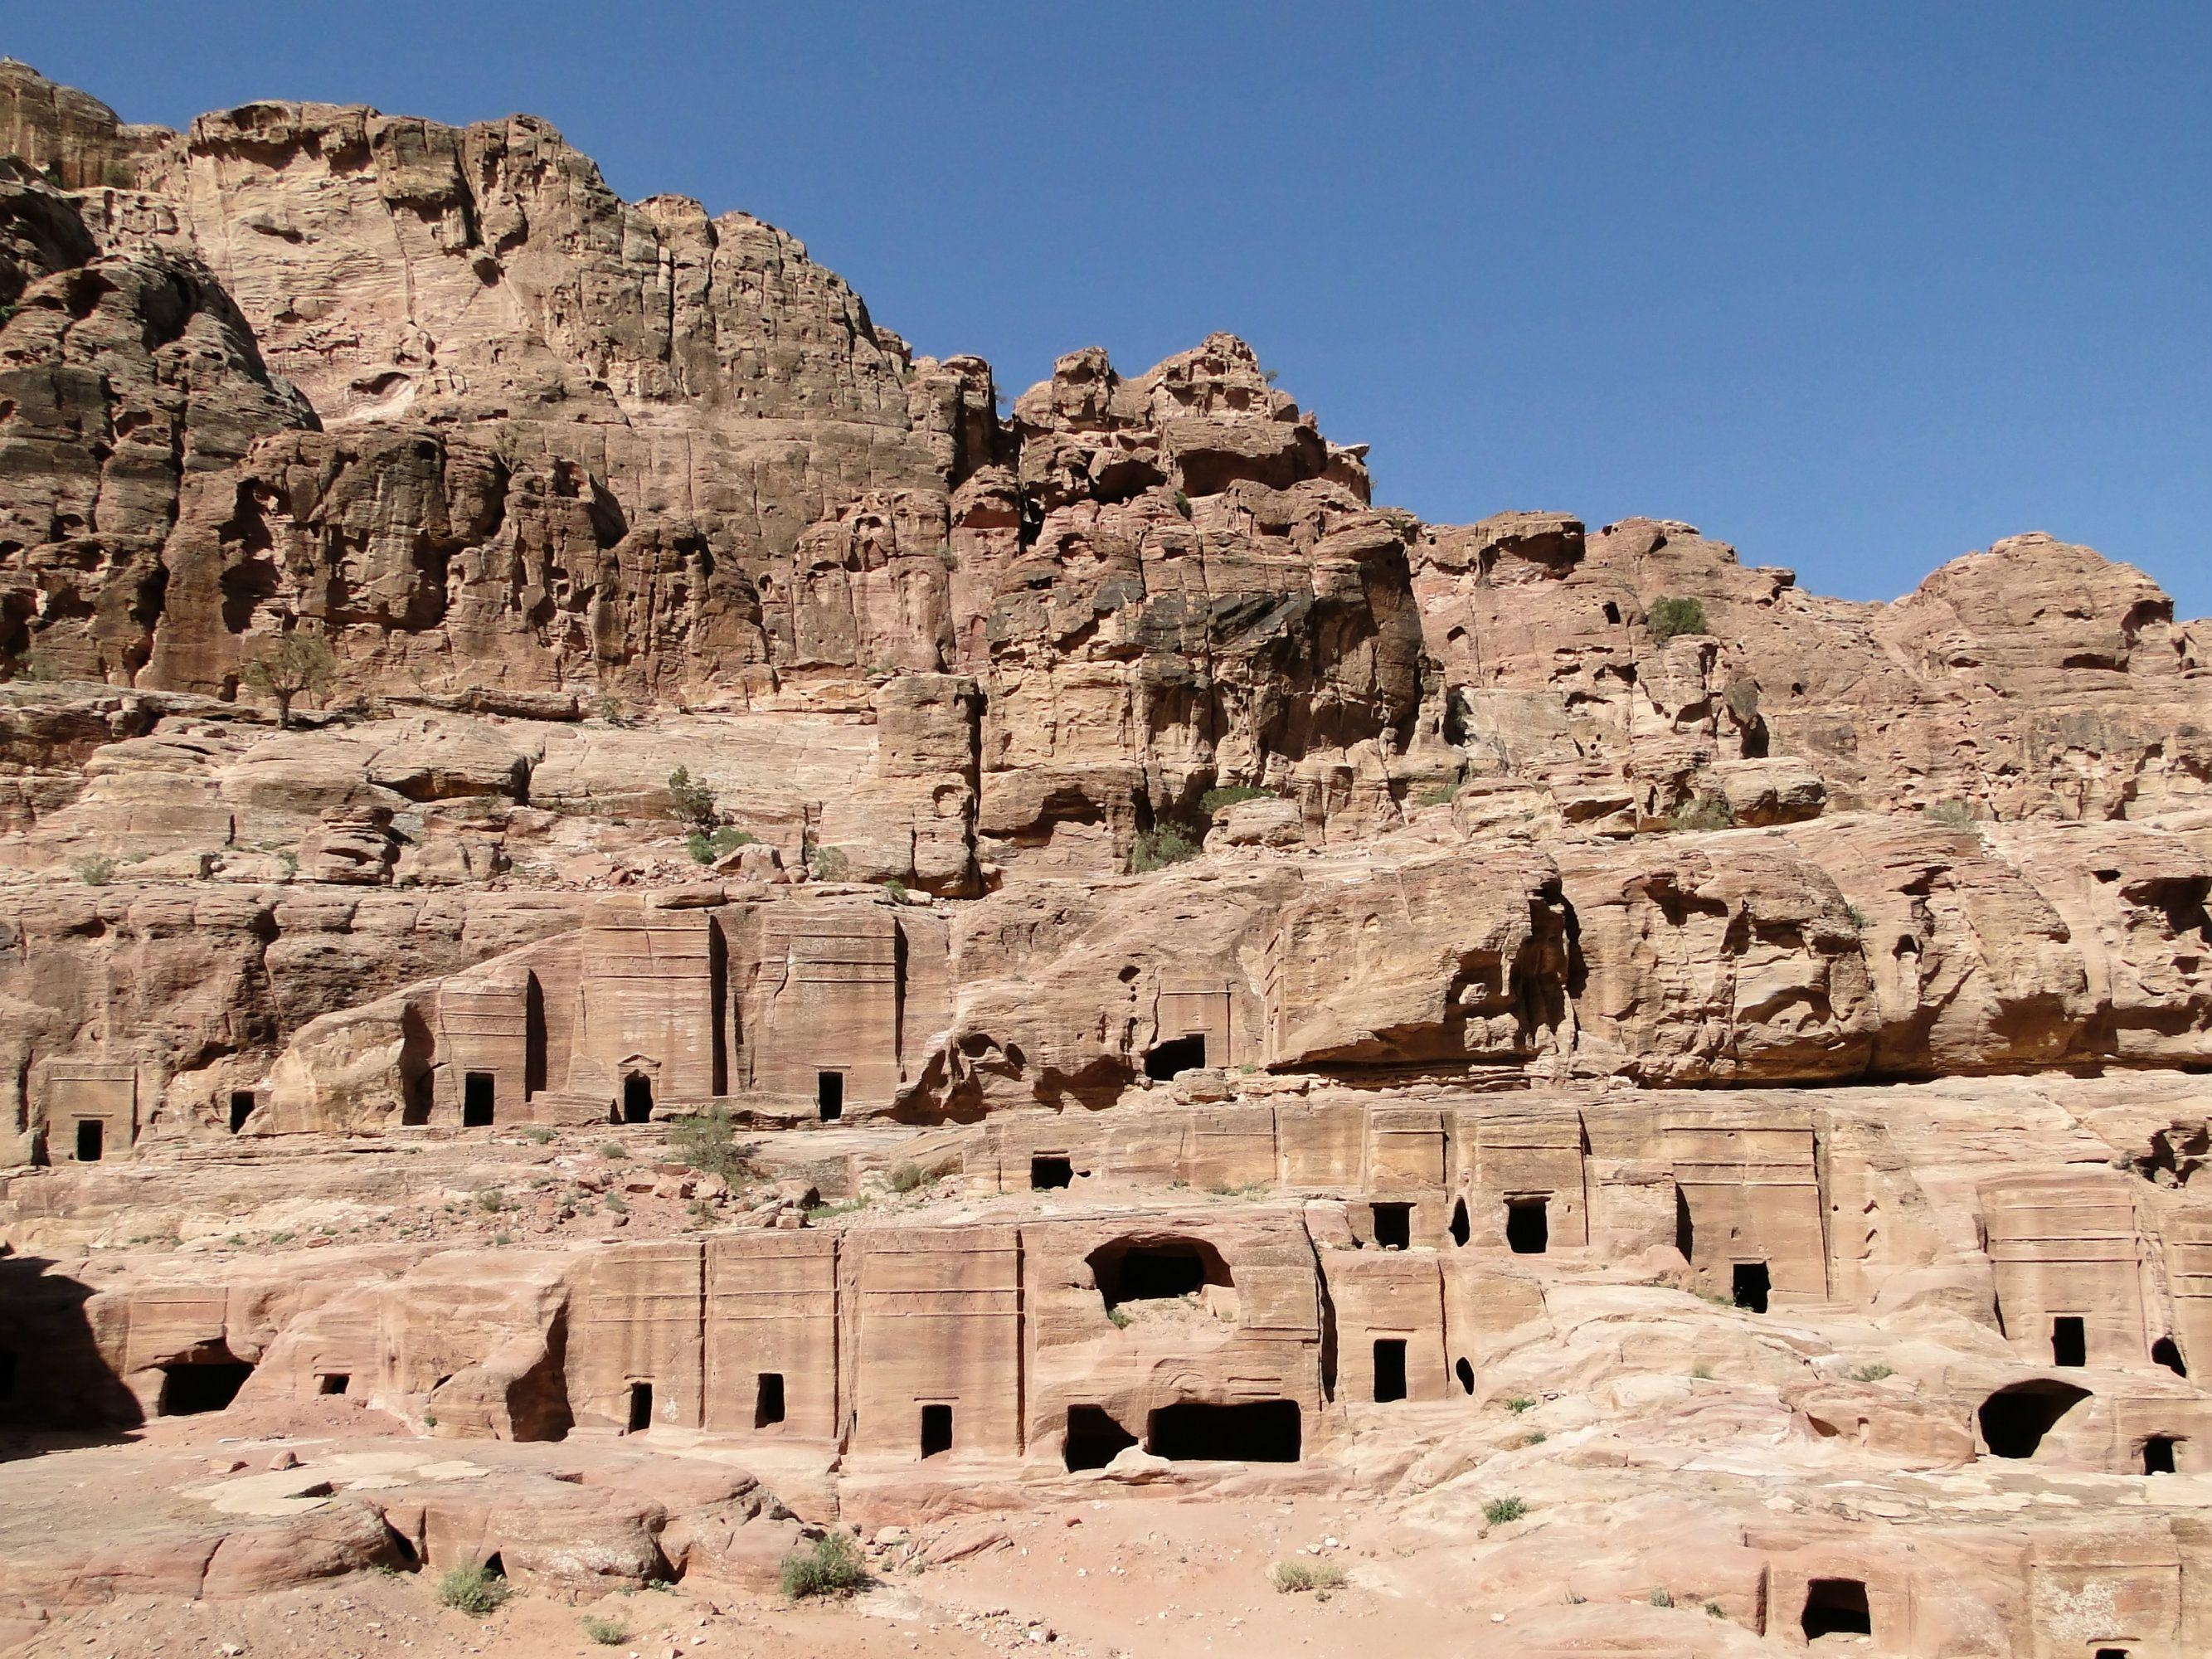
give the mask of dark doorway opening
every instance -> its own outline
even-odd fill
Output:
[[[1732,1295],[1734,1304],[1740,1309],[1763,1314],[1768,1310],[1771,1285],[1769,1269],[1765,1262],[1734,1264],[1732,1279]]]
[[[483,1565],[483,1571],[486,1576],[502,1579],[506,1578],[502,1556],[499,1552],[494,1552]]]
[[[2173,1437],[2147,1437],[2143,1444],[2142,1471],[2145,1474],[2173,1474],[2177,1472],[2175,1457],[2177,1441]]]
[[[2057,1316],[2053,1319],[2051,1338],[2052,1364],[2057,1367],[2077,1368],[2087,1366],[2085,1320],[2081,1316]]]
[[[842,1119],[845,1097],[845,1079],[842,1072],[824,1071],[817,1073],[817,1100],[819,1121],[834,1121]]]
[[[1087,1259],[1104,1304],[1109,1310],[1125,1302],[1167,1299],[1194,1295],[1210,1284],[1229,1288],[1232,1282],[1227,1265],[1212,1246],[1193,1239],[1170,1237],[1114,1241],[1094,1250]]]
[[[953,1407],[949,1404],[927,1404],[921,1407],[920,1431],[921,1455],[925,1460],[949,1453],[953,1448]]]
[[[1471,1223],[1465,1199],[1455,1200],[1449,1230],[1455,1247],[1466,1247],[1471,1237]]]
[[[1678,1185],[1675,1194],[1675,1245],[1686,1261],[1694,1262],[1694,1225],[1689,1205],[1683,1189]]]
[[[1030,1188],[1037,1191],[1070,1188],[1074,1175],[1071,1158],[1057,1156],[1034,1156],[1030,1161]]]
[[[642,1073],[632,1073],[624,1079],[622,1119],[627,1124],[642,1124],[651,1121],[654,1104],[653,1083],[650,1078]]]
[[[1201,1068],[1206,1065],[1206,1037],[1201,1033],[1157,1042],[1146,1054],[1145,1060],[1146,1077],[1153,1080],[1168,1080],[1186,1071]]]
[[[2123,1648],[2100,1648],[2094,1651],[2094,1659],[2130,1659],[2130,1651]]]
[[[76,1161],[84,1162],[101,1161],[104,1152],[104,1124],[100,1120],[77,1120],[75,1127],[75,1156]]]
[[[488,1127],[494,1123],[495,1086],[493,1074],[483,1072],[465,1073],[462,1122],[464,1127]]]
[[[1137,1443],[1136,1437],[1127,1432],[1117,1420],[1102,1408],[1095,1406],[1074,1406],[1068,1408],[1064,1455],[1066,1468],[1073,1471],[1105,1468],[1124,1449]]]
[[[1455,1364],[1455,1374],[1464,1395],[1473,1395],[1475,1386],[1475,1377],[1472,1365],[1467,1358],[1462,1357]]]
[[[325,1396],[340,1396],[348,1394],[350,1380],[349,1373],[325,1373],[319,1376],[318,1381],[318,1393]]]
[[[253,1366],[244,1362],[229,1359],[195,1363],[188,1362],[162,1367],[164,1376],[157,1410],[161,1416],[179,1416],[218,1412],[228,1407],[252,1373]]]
[[[628,1432],[638,1433],[648,1431],[652,1427],[653,1406],[653,1384],[648,1381],[634,1381],[629,1385],[627,1425]]]
[[[12,1350],[0,1349],[0,1401],[10,1401],[15,1394],[17,1381],[18,1364],[16,1354]]]
[[[1985,1400],[1977,1413],[1984,1439],[1993,1456],[2020,1459],[2033,1458],[2044,1437],[2069,1410],[2090,1396],[2088,1391],[2055,1380],[2039,1379],[2002,1388]]]
[[[2160,1338],[2151,1346],[2150,1357],[2153,1362],[2165,1367],[2178,1376],[2185,1377],[2189,1373],[2174,1338],[2168,1336]]]
[[[786,1420],[785,1377],[781,1373],[762,1373],[757,1375],[754,1426],[757,1429],[781,1424]]]
[[[1543,1197],[1516,1198],[1508,1201],[1506,1234],[1510,1252],[1516,1254],[1545,1254],[1548,1244],[1548,1200]]]
[[[1379,1403],[1399,1401],[1407,1398],[1407,1340],[1403,1339],[1377,1339],[1373,1348],[1374,1400]]]
[[[247,1090],[231,1092],[228,1123],[229,1133],[235,1134],[240,1131],[254,1109],[256,1100],[253,1092]]]
[[[1832,1578],[1818,1578],[1809,1581],[1801,1623],[1803,1635],[1808,1641],[1831,1634],[1872,1635],[1872,1626],[1865,1584],[1862,1581]]]
[[[1145,1441],[1151,1454],[1173,1461],[1206,1460],[1296,1462],[1301,1455],[1301,1420],[1296,1401],[1269,1401],[1232,1405],[1183,1403],[1157,1409],[1149,1415]]]
[[[1374,1240],[1378,1248],[1401,1249],[1410,1249],[1413,1206],[1412,1203],[1376,1203],[1372,1207]]]
[[[407,1084],[407,1096],[403,1109],[403,1124],[410,1126],[425,1126],[430,1121],[434,1099],[434,1079],[432,1072],[425,1071],[415,1075]]]

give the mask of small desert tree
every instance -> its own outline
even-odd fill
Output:
[[[273,698],[277,707],[280,727],[289,727],[292,702],[301,695],[321,695],[334,680],[338,665],[328,641],[317,635],[292,632],[279,636],[273,647],[244,667],[240,677],[243,684]]]

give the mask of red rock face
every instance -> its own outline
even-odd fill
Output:
[[[212,1605],[257,1618],[255,1652],[465,1647],[406,1571],[497,1567],[520,1595],[495,1632],[533,1653],[575,1641],[569,1602],[671,1578],[678,1592],[606,1605],[663,1647],[717,1626],[748,1652],[873,1651],[840,1615],[763,1611],[789,1554],[836,1529],[947,1634],[1043,1643],[1047,1627],[959,1609],[1048,1602],[1085,1650],[1151,1651],[1170,1612],[1249,1648],[1597,1653],[2185,1654],[2212,1650],[2197,1498],[2212,1440],[2212,719],[2191,625],[2141,573],[2039,535],[1998,541],[1887,605],[1823,599],[1682,523],[1515,511],[1450,527],[1373,504],[1367,469],[1225,333],[1127,380],[1091,348],[1000,410],[988,363],[918,356],[782,231],[670,197],[625,204],[543,122],[448,127],[346,106],[257,103],[162,131],[8,63],[0,69],[0,1639],[205,1644]]]

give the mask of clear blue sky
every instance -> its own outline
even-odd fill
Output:
[[[491,4],[76,3],[11,7],[0,48],[141,119],[170,123],[258,96],[357,101],[459,123],[526,109],[552,120],[629,198],[670,191],[756,213],[799,235],[924,352],[980,352],[1018,392],[1067,349],[1100,343],[1129,374],[1218,328],[1243,333],[1336,440],[1370,442],[1379,496],[1444,522],[1517,507],[1681,518],[1828,592],[1894,598],[1940,562],[2008,533],[2041,528],[2147,568],[2192,616],[2212,609],[2212,8],[2197,4]]]

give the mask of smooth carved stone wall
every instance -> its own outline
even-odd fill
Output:
[[[1777,1297],[1821,1301],[1829,1292],[1823,1203],[1811,1113],[1798,1109],[1728,1104],[1705,1109],[1677,1107],[1668,1113],[1662,1133],[1692,1233],[1692,1248],[1686,1252],[1706,1288],[1727,1291],[1735,1266],[1764,1265]]]
[[[574,1022],[576,1036],[567,1085],[568,1093],[613,1100],[621,1098],[627,1079],[635,1074],[650,1080],[655,1108],[679,1100],[698,1101],[724,1093],[726,1056],[721,1029],[724,946],[717,920],[704,909],[652,909],[636,902],[609,901],[592,912],[578,945],[581,967]]]
[[[854,1405],[850,1445],[854,1454],[908,1462],[924,1451],[925,1410],[933,1407],[950,1409],[948,1455],[959,1459],[1016,1456],[1022,1447],[1024,1259],[1021,1234],[1012,1227],[970,1227],[866,1231],[842,1273],[857,1305],[854,1318],[858,1353],[844,1374]]]
[[[822,1073],[838,1075],[844,1109],[890,1103],[903,1081],[900,1062],[904,942],[898,920],[888,908],[871,902],[775,906],[760,920],[759,961],[745,992],[747,1068],[753,1088],[815,1099]]]
[[[795,1230],[752,1237],[721,1235],[706,1245],[706,1392],[703,1427],[712,1432],[834,1443],[842,1431],[840,1343],[840,1234]]]
[[[2131,1179],[2115,1171],[2072,1170],[2018,1176],[1984,1184],[1980,1194],[1988,1252],[1995,1266],[1999,1318],[2011,1346],[2034,1364],[2054,1363],[2054,1322],[2065,1317],[2081,1320],[2087,1363],[2093,1365],[2141,1365],[2148,1355],[2143,1313],[2143,1255]]]

